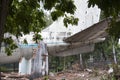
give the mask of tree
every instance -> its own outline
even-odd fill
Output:
[[[39,39],[41,39],[41,37],[38,33],[43,29],[46,27],[48,19],[47,21],[45,15],[45,10],[50,11],[50,15],[51,15],[53,21],[57,20],[59,16],[60,17],[63,16],[64,18],[64,23],[66,27],[70,22],[73,26],[73,24],[77,24],[78,20],[78,18],[74,18],[72,15],[73,15],[76,9],[75,5],[73,0],[0,0],[0,48],[3,41],[6,45],[7,42],[7,46],[6,51],[8,54],[9,56],[12,52],[12,49],[15,49],[17,47],[11,37],[11,36],[4,37],[5,33],[8,33],[17,37],[17,38],[23,35],[24,34],[30,34],[28,33],[33,32],[35,33],[34,38],[35,42],[36,41]],[[72,16],[68,16],[67,13],[72,14],[70,15]]]
[[[113,51],[114,55],[114,59],[116,63],[115,56],[115,49],[114,51],[115,47],[114,45],[115,45],[114,41],[118,39],[120,36],[120,32],[119,34],[120,30],[120,26],[119,28],[120,22],[119,18],[120,12],[120,1],[118,0],[89,0],[88,3],[88,7],[94,6],[93,7],[96,5],[97,5],[99,9],[100,8],[102,10],[105,17],[106,19],[107,17],[110,21],[109,22],[109,26],[107,30],[107,31],[113,40],[111,43],[112,43]]]
[[[111,36],[108,36],[105,41],[98,43],[96,43],[95,50],[94,52],[98,53],[102,53],[102,55],[104,59],[104,60],[108,60],[113,59],[111,60],[115,62],[114,57],[115,55],[116,57],[119,52],[119,47],[120,49],[118,42],[119,39],[114,39],[114,42],[113,39]],[[115,54],[114,56],[113,45],[115,50]],[[98,55],[98,57],[99,57],[99,56]]]
[[[64,19],[63,21],[65,26],[69,26],[68,25],[70,22],[73,26],[73,24],[77,24],[78,20],[78,18],[74,18],[73,15],[76,9],[75,5],[74,4],[74,0],[33,0],[0,0],[0,47],[2,42],[8,43],[11,38],[4,38],[4,33],[8,32],[11,34],[15,35],[17,38],[23,34],[27,34],[32,31],[33,32],[36,34],[35,39],[41,38],[41,37],[37,35],[46,25],[45,16],[44,10],[50,11],[50,15],[52,16],[53,21],[57,20],[59,16],[60,17],[64,17]],[[88,0],[88,7],[89,7],[97,5],[104,13],[106,17],[106,18],[111,17],[111,22],[109,27],[107,31],[108,31],[109,34],[113,36],[118,37],[120,36],[119,31],[120,33],[120,27],[118,26],[120,23],[120,22],[116,22],[117,19],[120,13],[120,1],[118,0]],[[68,16],[67,13],[71,14],[71,16]],[[12,45],[12,48],[16,47],[14,46],[16,45]],[[10,44],[11,43],[7,44],[10,45]]]
[[[102,10],[106,18],[109,18],[107,17],[111,18],[111,20],[108,30],[107,30],[110,35],[116,37],[116,38],[120,37],[120,32],[119,34],[120,30],[120,26],[119,28],[120,22],[119,20],[118,22],[118,20],[120,13],[120,0],[89,0],[88,3],[89,3],[88,6],[89,7],[97,5],[99,9],[100,8]]]

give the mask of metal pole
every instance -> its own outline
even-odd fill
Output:
[[[63,70],[65,71],[66,63],[65,64],[66,60],[64,56],[64,66]]]
[[[83,65],[82,58],[82,54],[80,54],[80,65],[83,70]]]

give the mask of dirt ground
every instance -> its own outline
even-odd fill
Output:
[[[101,78],[105,77],[107,75],[107,71],[103,70],[101,71],[102,70],[96,71],[98,70],[94,71],[90,70],[88,71],[67,71],[55,73],[53,74],[52,72],[48,77],[48,79],[51,80],[101,80]],[[39,78],[39,79],[34,79],[36,80],[40,80],[40,79],[43,80],[44,80],[45,76],[43,79]]]
[[[100,80],[105,77],[106,77],[107,73],[108,74],[106,70],[95,70],[87,69],[83,71],[77,71],[69,70],[56,73],[54,73],[50,72],[48,76],[46,76],[39,78],[33,80]],[[2,80],[29,80],[29,79],[25,77],[27,76],[20,76],[20,75],[16,73],[12,73],[6,74],[8,73],[1,73],[5,75],[4,76],[3,75]]]

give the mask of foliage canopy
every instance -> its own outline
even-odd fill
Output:
[[[0,0],[0,38],[0,46],[2,42],[9,44],[7,45],[9,49],[6,49],[8,53],[8,54],[12,51],[9,51],[13,48],[10,48],[10,43],[7,43],[10,41],[11,43],[12,38],[7,36],[8,37],[4,37],[4,33],[8,33],[17,37],[18,38],[24,34],[29,34],[30,32],[34,32],[35,34],[33,39],[37,42],[38,39],[41,39],[41,37],[38,33],[47,26],[50,19],[47,15],[45,10],[49,11],[50,13],[49,17],[50,16],[51,16],[53,21],[57,20],[59,16],[60,17],[64,17],[64,22],[66,27],[71,23],[73,25],[77,25],[78,19],[79,18],[74,18],[73,15],[76,9],[76,7],[73,0]],[[14,45],[16,44],[12,42],[13,45],[11,46],[17,47]],[[67,14],[67,13],[71,14],[69,17]]]
[[[110,35],[116,37],[116,38],[120,37],[120,32],[119,34],[120,30],[120,21],[118,21],[118,20],[120,13],[120,0],[89,0],[88,2],[88,4],[89,2],[88,7],[94,6],[93,7],[96,5],[97,5],[99,9],[100,8],[103,12],[106,18],[108,18],[108,16],[111,20],[110,26],[109,26],[108,30],[107,30]]]
[[[31,32],[34,32],[35,34],[34,38],[37,42],[37,39],[41,39],[42,38],[38,35],[38,31],[39,32],[46,27],[46,25],[49,20],[46,16],[46,12],[43,10],[46,10],[50,12],[50,16],[51,16],[53,21],[57,20],[59,16],[60,17],[64,17],[64,19],[63,21],[65,26],[67,27],[70,23],[73,25],[77,25],[78,19],[79,18],[74,18],[73,15],[75,13],[76,7],[74,4],[74,0],[0,0],[0,47],[2,42],[6,42],[6,39],[8,40],[12,40],[11,39],[10,37],[7,38],[4,37],[4,33],[9,33],[16,36],[18,39],[18,37],[24,35],[22,34],[27,34]],[[120,28],[119,26],[120,22],[116,22],[117,18],[119,17],[120,11],[120,0],[88,0],[88,7],[94,6],[97,5],[104,13],[106,17],[111,17],[111,21],[110,26],[108,29],[108,32],[113,36],[118,37],[120,36],[119,31],[120,33]],[[71,14],[69,17],[66,13]],[[14,46],[15,48],[14,42],[12,46]],[[81,3],[80,5],[82,5]]]

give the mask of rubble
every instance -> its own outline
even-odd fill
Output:
[[[2,80],[14,80],[12,79],[16,80],[20,79],[18,80],[30,80],[26,78],[29,76],[27,75],[21,75],[17,73],[12,72],[10,73],[5,73],[1,72],[1,74]]]
[[[103,77],[107,74],[107,70],[97,70],[97,71],[90,69],[86,69],[83,71],[69,70],[58,72],[56,73],[50,72],[48,76],[44,76],[40,78],[34,79],[35,80],[101,80],[102,75]],[[10,72],[12,73],[1,73],[2,75],[2,80],[29,80],[28,77],[30,75],[19,75],[21,74]],[[92,70],[92,74],[91,72]]]
[[[52,75],[47,76],[48,79],[46,80],[101,80],[101,77],[106,75],[107,71],[105,70],[99,70],[97,74],[98,75],[95,75],[97,71],[96,72],[93,70],[92,69],[92,73],[88,71],[78,71],[70,70],[66,70],[68,71],[64,71],[56,73],[52,73]],[[46,77],[41,78],[35,79],[36,80],[45,80]],[[54,74],[54,75],[53,76],[53,74]]]

